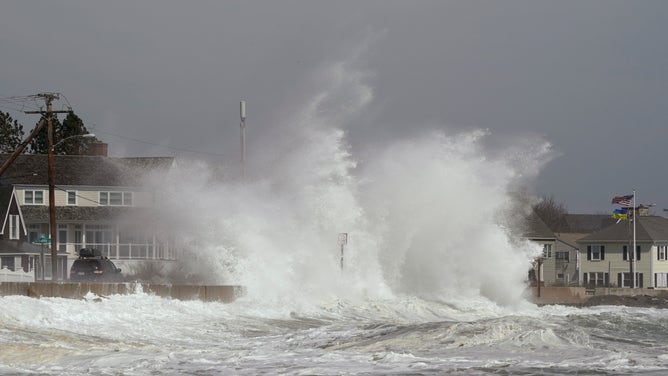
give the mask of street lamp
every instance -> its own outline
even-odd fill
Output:
[[[52,151],[55,151],[55,147],[64,142],[70,139],[79,137],[84,138],[88,138],[95,137],[95,134],[89,133],[87,134],[83,134],[70,136],[63,139],[58,142],[52,146]]]

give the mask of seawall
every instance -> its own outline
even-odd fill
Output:
[[[81,299],[90,292],[100,296],[107,296],[117,294],[132,294],[138,291],[162,297],[167,297],[182,300],[192,300],[213,301],[229,303],[245,293],[243,287],[232,285],[211,286],[185,285],[164,285],[144,283],[103,283],[61,282],[1,282],[0,287],[0,296],[13,295],[19,295],[35,297],[56,297],[76,299]]]
[[[604,304],[625,305],[651,305],[654,301],[656,306],[661,306],[668,298],[668,290],[641,289],[619,288],[597,288],[575,287],[541,287],[539,292],[536,286],[531,289],[531,301],[538,305],[555,304],[583,306],[584,305]],[[641,300],[640,297],[646,298]]]
[[[107,296],[117,294],[133,294],[138,291],[162,297],[183,300],[217,301],[227,303],[232,302],[244,294],[244,287],[236,285],[167,285],[144,283],[103,283],[65,282],[0,282],[0,296],[17,295],[36,297],[55,297],[77,299],[83,299],[89,292],[101,296]],[[593,289],[582,287],[541,287],[540,292],[534,287],[529,290],[530,295],[529,299],[534,303],[540,305],[558,304],[580,306],[598,304],[647,305],[662,306],[668,308],[668,290],[616,288],[599,288]]]

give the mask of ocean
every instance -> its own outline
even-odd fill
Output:
[[[117,295],[101,298],[90,294],[83,300],[10,296],[0,298],[0,374],[7,375],[402,375],[613,375],[644,374],[665,375],[668,369],[668,310],[611,306],[584,308],[557,306],[538,307],[527,302],[506,309],[485,299],[469,300],[429,301],[412,297],[399,297],[392,299],[326,300],[310,306],[266,305],[243,298],[231,304],[167,299],[148,295],[139,291],[131,295]]]

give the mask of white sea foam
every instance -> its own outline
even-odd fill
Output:
[[[70,300],[54,298],[0,297],[0,371],[8,374],[25,373],[85,375],[113,373],[138,374],[219,373],[253,374],[268,372],[295,374],[312,373],[318,374],[412,372],[434,374],[457,367],[463,374],[483,369],[523,373],[544,367],[567,372],[584,372],[615,373],[622,369],[629,372],[665,370],[664,336],[658,328],[655,337],[637,337],[644,332],[667,322],[668,315],[660,311],[603,307],[596,310],[575,308],[568,316],[551,314],[551,309],[534,307],[530,312],[514,312],[489,302],[484,313],[465,312],[449,304],[413,298],[356,302],[332,301],[306,312],[264,311],[255,303],[243,300],[228,304],[172,300],[139,293],[127,296],[113,295],[103,299]],[[615,325],[591,324],[611,318],[626,323],[633,333],[621,333]]]
[[[519,242],[499,219],[512,211],[510,193],[537,174],[540,165],[549,159],[549,146],[544,143],[528,144],[523,140],[501,152],[488,152],[483,144],[490,132],[478,130],[458,133],[440,130],[416,134],[411,138],[386,142],[360,161],[346,139],[348,130],[355,126],[355,119],[372,101],[373,91],[352,61],[329,65],[319,77],[321,87],[294,117],[277,121],[272,139],[266,139],[249,154],[249,177],[245,182],[235,179],[230,169],[221,178],[203,163],[181,161],[182,169],[165,181],[154,182],[156,190],[162,191],[161,202],[166,227],[190,250],[181,256],[183,274],[207,278],[208,282],[241,284],[247,288],[248,298],[266,304],[303,307],[334,299],[361,301],[368,299],[389,299],[402,294],[452,302],[474,300],[479,296],[501,305],[522,305],[523,284],[533,255],[540,251],[537,246]],[[340,268],[341,249],[336,239],[341,231],[349,234],[344,250],[344,268]]]

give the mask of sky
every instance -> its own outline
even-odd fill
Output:
[[[339,0],[335,1],[280,0],[188,1],[3,1],[0,12],[0,99],[49,92],[62,93],[54,108],[72,107],[95,136],[109,144],[109,156],[173,156],[231,163],[239,159],[239,100],[247,101],[246,135],[249,152],[275,131],[275,125],[299,109],[322,82],[325,69],[343,63],[348,79],[365,81],[373,91],[373,102],[345,128],[352,149],[372,150],[373,145],[409,137],[424,130],[440,129],[448,135],[475,129],[488,130],[490,148],[504,143],[550,142],[554,156],[541,170],[531,189],[537,196],[552,196],[574,213],[610,213],[612,196],[636,192],[639,204],[655,204],[654,213],[662,215],[668,206],[668,171],[666,143],[668,132],[668,2],[660,0],[450,1]],[[36,121],[35,115],[21,115],[19,105],[0,102],[0,111],[9,112],[29,130]]]

